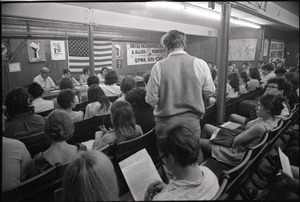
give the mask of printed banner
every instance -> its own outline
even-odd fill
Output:
[[[32,62],[46,61],[45,52],[45,50],[44,41],[40,40],[28,40],[27,43],[28,51],[29,61]]]
[[[158,44],[152,44],[148,43],[146,44],[128,43],[127,46],[127,65],[135,65],[148,64],[155,63],[158,61],[163,59],[164,51],[164,49],[162,45]]]
[[[50,41],[51,57],[52,60],[64,60],[66,59],[65,52],[65,45],[64,41]]]
[[[10,59],[11,51],[9,43],[9,41],[6,37],[5,39],[2,39],[2,46],[1,44],[2,50],[2,62],[4,61],[8,61]]]

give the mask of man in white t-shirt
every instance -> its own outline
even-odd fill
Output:
[[[54,109],[54,102],[50,100],[44,100],[42,97],[42,95],[44,91],[42,87],[36,82],[30,84],[28,88],[28,93],[31,95],[32,99],[31,106],[34,106],[35,113],[37,113],[49,110]]]
[[[50,73],[48,68],[46,67],[42,67],[40,71],[40,74],[34,78],[33,82],[36,82],[41,85],[42,88],[46,91],[57,89],[59,89],[59,87],[55,85],[55,84],[51,78],[49,77],[49,73]]]

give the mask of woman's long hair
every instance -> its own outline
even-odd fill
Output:
[[[119,200],[118,196],[119,196],[118,184],[114,168],[110,160],[104,153],[97,151],[89,150],[91,151],[80,152],[75,160],[70,163],[66,168],[63,180],[63,189],[62,193],[64,201],[115,201]]]
[[[105,94],[104,92],[99,85],[95,84],[94,84],[90,86],[88,90],[88,99],[89,103],[95,102],[99,102],[101,105],[99,109],[99,112],[103,110],[104,112],[108,112],[110,108],[111,104],[108,98]]]
[[[119,100],[121,101],[118,101],[114,102],[111,108],[111,118],[113,129],[115,133],[118,142],[119,141],[120,142],[132,139],[138,136],[138,134],[135,128],[135,124],[136,124],[134,115],[133,110],[129,102]]]
[[[239,77],[237,73],[233,72],[234,73],[231,73],[228,75],[229,85],[233,88],[235,92],[239,92],[240,87],[239,86]]]

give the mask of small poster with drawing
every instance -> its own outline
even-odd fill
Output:
[[[45,50],[44,41],[40,40],[28,40],[27,43],[27,47],[29,59],[30,62],[35,62],[46,61],[45,52]]]

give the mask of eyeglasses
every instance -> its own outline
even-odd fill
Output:
[[[267,85],[266,88],[277,88],[278,90],[278,86],[274,85]]]
[[[49,72],[43,72],[41,73],[48,74],[49,74]]]

